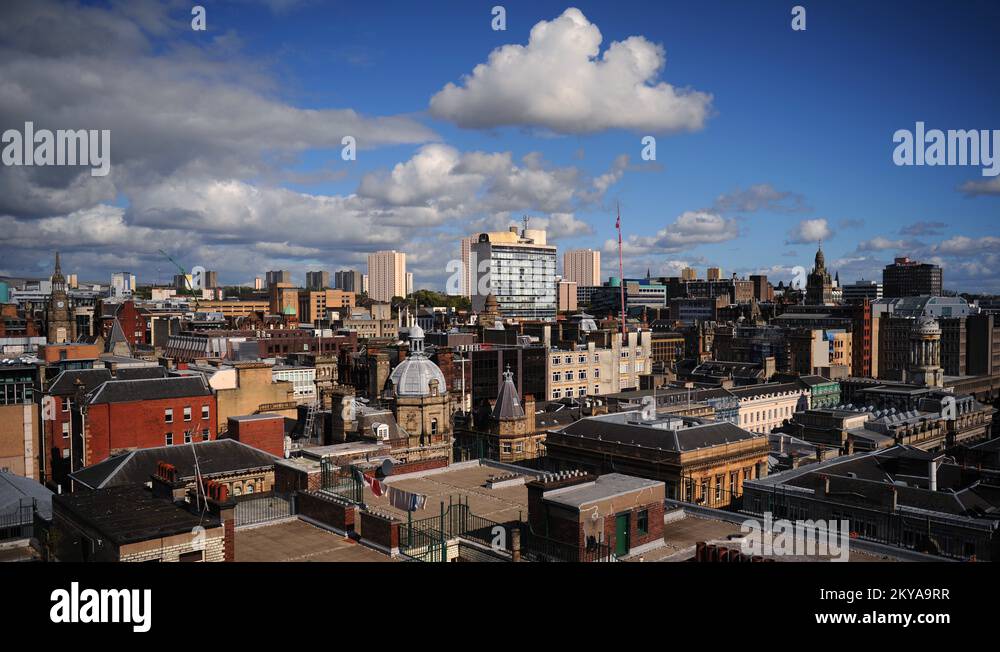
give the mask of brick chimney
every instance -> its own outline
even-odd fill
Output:
[[[224,562],[235,562],[235,514],[236,502],[229,495],[227,486],[214,480],[205,480],[205,486],[206,500],[209,512],[220,519],[223,525],[224,539]]]
[[[157,464],[157,471],[151,476],[152,488],[152,492],[155,497],[169,499],[176,503],[180,503],[185,501],[186,493],[186,483],[178,480],[178,475],[176,467],[172,464],[160,460]]]

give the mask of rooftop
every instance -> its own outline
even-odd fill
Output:
[[[186,377],[148,378],[132,380],[112,380],[106,382],[91,395],[89,404],[117,403],[190,397],[195,396],[211,396],[211,392],[202,376],[184,376]]]
[[[140,485],[125,485],[52,496],[54,511],[65,512],[96,530],[114,544],[121,545],[192,532],[195,527],[219,527],[219,519],[208,514],[203,517],[194,514],[169,500],[154,497],[151,491]]]
[[[676,452],[683,452],[754,439],[766,442],[765,435],[747,431],[727,421],[716,421],[694,417],[678,416],[659,417],[649,420],[643,420],[640,411],[629,411],[584,418],[569,425],[557,432],[568,435],[594,440],[606,441]]]
[[[646,489],[651,489],[664,486],[664,482],[615,473],[598,476],[593,482],[588,482],[563,489],[557,489],[545,493],[543,500],[578,510],[592,503]]]
[[[71,473],[73,479],[88,488],[99,488],[146,483],[156,471],[158,461],[175,465],[180,480],[194,478],[196,460],[203,476],[210,477],[214,475],[271,467],[277,459],[270,454],[232,439],[220,439],[190,444],[141,449],[109,458],[101,462]]]

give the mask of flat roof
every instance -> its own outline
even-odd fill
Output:
[[[612,473],[600,476],[594,481],[575,486],[546,492],[543,501],[573,508],[578,510],[584,506],[599,501],[658,486],[665,486],[663,482],[616,473]]]

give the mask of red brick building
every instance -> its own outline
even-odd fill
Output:
[[[542,553],[559,549],[558,555],[568,561],[584,561],[603,557],[595,556],[595,550],[606,549],[618,557],[635,556],[664,545],[663,528],[665,486],[663,482],[615,473],[598,476],[577,472],[564,472],[544,476],[528,483],[528,516],[531,534],[523,543],[527,552]]]
[[[253,415],[235,416],[228,418],[228,426],[225,437],[269,453],[279,458],[284,458],[285,418],[278,414],[257,414]]]
[[[128,450],[211,440],[217,437],[216,400],[201,375],[133,380],[114,380],[106,382],[88,396],[83,429],[83,465],[87,466],[102,461],[114,453]]]
[[[40,481],[55,490],[62,483],[64,491],[68,489],[68,474],[75,468],[79,468],[82,455],[78,454],[76,465],[73,459],[73,451],[81,452],[74,445],[73,435],[74,431],[73,407],[84,396],[112,378],[110,371],[106,369],[81,369],[63,371],[56,376],[42,394],[41,402],[42,410],[42,471]]]
[[[105,303],[101,305],[100,323],[99,327],[101,334],[106,341],[110,339],[116,322],[120,325],[122,333],[133,349],[139,345],[149,344],[148,325],[148,316],[138,309],[133,301],[129,300],[119,303]]]

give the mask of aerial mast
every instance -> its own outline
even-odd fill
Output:
[[[627,346],[626,323],[625,298],[625,288],[623,272],[622,238],[621,229],[620,205],[616,203],[617,209],[617,215],[616,228],[618,232],[619,266],[620,276],[619,275],[620,287],[621,311],[622,346]]]

